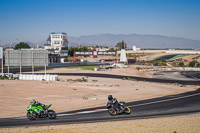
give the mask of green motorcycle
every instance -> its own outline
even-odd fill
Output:
[[[34,120],[38,118],[46,118],[48,117],[50,119],[55,119],[57,115],[54,110],[48,110],[48,108],[50,108],[52,104],[48,104],[50,105],[46,105],[43,107],[40,105],[33,105],[35,106],[29,105],[27,108],[27,118],[30,120]]]

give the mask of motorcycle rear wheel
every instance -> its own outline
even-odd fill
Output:
[[[29,112],[27,112],[27,118],[30,120],[35,120],[37,118],[37,114],[34,112],[32,112],[32,114]]]
[[[116,109],[112,108],[109,108],[108,111],[111,116],[115,116],[117,113]]]
[[[127,114],[130,114],[131,112],[130,108],[127,106],[123,107],[125,108],[124,112]]]

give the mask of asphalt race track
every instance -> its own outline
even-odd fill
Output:
[[[50,74],[54,75],[71,76],[80,76],[97,77],[107,78],[120,79],[134,79],[136,81],[152,82],[163,83],[177,83],[187,85],[200,85],[200,81],[192,78],[190,77],[191,80],[179,80],[177,76],[176,80],[172,79],[168,79],[162,78],[164,79],[154,78],[147,78],[143,77],[129,76],[118,75],[108,74],[92,73],[47,73]],[[45,74],[43,73],[36,73],[39,74]],[[187,73],[186,70],[185,73]],[[175,75],[170,75],[173,76]]]
[[[58,117],[55,119],[42,118],[32,121],[28,120],[26,117],[10,118],[6,118],[0,119],[0,128],[9,127],[30,126],[48,125],[61,124],[82,123],[92,122],[111,121],[118,120],[139,119],[157,117],[173,115],[178,115],[192,113],[200,112],[200,89],[197,90],[176,95],[172,95],[158,98],[151,99],[139,101],[128,103],[127,104],[131,109],[132,113],[130,115],[124,114],[119,115],[115,116],[110,116],[108,113],[107,109],[104,107],[91,108],[82,110],[78,110],[69,112],[57,113]]]
[[[191,81],[195,81],[200,82],[200,71],[163,71],[159,72],[155,72],[153,76],[152,75],[153,79],[171,80],[177,81],[176,80],[178,79],[186,82]]]

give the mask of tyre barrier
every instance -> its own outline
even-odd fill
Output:
[[[39,75],[25,74],[18,74],[18,76],[17,76],[19,80],[37,80],[44,81],[42,80],[47,81],[58,81],[58,75],[48,75],[50,74],[46,75]]]

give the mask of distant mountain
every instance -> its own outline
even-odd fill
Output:
[[[33,43],[39,46],[42,46],[43,48],[44,44],[47,44],[47,41],[41,41]]]
[[[92,35],[76,37],[69,37],[69,45],[72,46],[84,45],[91,46],[101,45],[106,46],[114,46],[119,42],[123,40],[127,43],[128,47],[128,48],[132,48],[133,45],[136,45],[137,47],[144,48],[184,48],[200,49],[200,40],[193,40],[184,38],[176,37],[172,37],[157,35],[147,35],[131,34],[127,35],[121,34],[99,34],[97,35]]]
[[[114,47],[117,43],[122,41],[123,39],[127,44],[128,48],[132,48],[133,45],[135,45],[140,48],[158,48],[156,49],[165,48],[180,48],[185,49],[189,48],[196,49],[200,49],[200,40],[193,40],[184,38],[176,37],[172,37],[157,35],[148,35],[130,34],[126,35],[122,34],[98,34],[96,35],[92,35],[76,37],[69,37],[69,46],[79,46],[79,44],[83,46],[94,46],[98,45],[105,46]],[[44,41],[41,41],[33,43],[32,42],[24,41],[25,42],[29,44],[32,47],[42,46],[42,47],[48,42]],[[10,45],[11,44],[7,44],[2,47],[9,47]],[[12,44],[13,48],[16,44]]]

